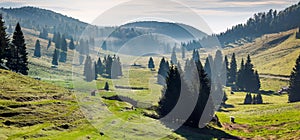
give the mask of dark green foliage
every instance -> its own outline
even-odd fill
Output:
[[[238,72],[236,85],[239,89],[243,91],[244,89],[245,91],[245,77],[243,76],[244,74],[244,70],[245,68],[244,63],[244,59],[242,59],[240,68]]]
[[[245,99],[244,100],[244,104],[252,104],[252,97],[250,93],[247,93]]]
[[[93,70],[94,74],[94,80],[97,80],[98,79],[98,75],[97,62],[94,62],[93,69],[94,67],[94,72]]]
[[[295,67],[294,67],[292,72],[291,73],[290,77],[289,96],[289,102],[299,102],[300,100],[300,54],[296,61]]]
[[[207,74],[207,76],[210,80],[211,78],[211,73],[212,75],[211,70],[211,64],[208,57],[207,56],[205,63],[204,69]]]
[[[105,84],[104,90],[109,91],[109,85],[107,81]]]
[[[200,59],[199,51],[197,50],[193,50],[192,59],[196,62],[198,62]]]
[[[17,23],[13,36],[12,45],[10,45],[10,55],[11,57],[6,61],[8,61],[8,65],[7,65],[12,71],[23,74],[24,75],[28,75],[28,60],[27,56],[28,54],[26,50],[26,46],[24,36],[19,23]],[[16,66],[13,66],[14,65]]]
[[[155,65],[152,57],[150,57],[148,64],[148,68],[153,69],[155,68]]]
[[[167,77],[169,70],[169,65],[167,61],[165,61],[165,58],[162,58],[160,62],[158,73],[158,84],[164,85],[166,81],[165,80],[166,76]]]
[[[166,116],[175,106],[180,96],[181,86],[181,80],[180,75],[177,68],[173,66],[172,65],[169,71],[170,71],[166,79],[166,84],[163,90],[162,96],[158,104],[159,104],[158,109],[158,113],[161,118]],[[170,116],[172,117],[167,119],[171,121],[177,118],[172,118],[176,116]]]
[[[75,48],[75,46],[73,38],[70,39],[69,48],[70,50],[74,50]]]
[[[47,50],[50,48],[51,44],[51,39],[48,40]]]
[[[223,72],[227,73],[226,74],[226,85],[228,85],[227,82],[228,84],[229,76],[229,70],[230,72],[229,66],[229,62],[226,54],[224,58],[224,62],[223,67],[224,65]]]
[[[93,65],[92,60],[90,56],[87,56],[85,61],[84,68],[84,74],[83,74],[85,78],[86,81],[89,82],[93,81],[95,79]]]
[[[171,56],[171,64],[173,65],[177,65],[177,60],[176,51],[176,47],[173,47],[173,48]]]
[[[41,50],[40,41],[38,40],[36,40],[34,54],[34,56],[39,58],[40,56],[41,58]]]
[[[8,34],[7,36],[5,29],[6,31],[6,28],[4,24],[4,21],[2,19],[2,14],[0,14],[0,64],[3,64],[4,61],[2,60],[6,59],[7,59],[7,58],[9,54],[8,53],[9,45],[9,41]]]
[[[97,68],[96,66],[97,72],[96,70],[97,74],[98,74],[102,75],[104,72],[104,66],[102,62],[100,56],[97,61],[97,66],[96,64]]]
[[[263,104],[263,101],[262,96],[259,92],[258,95],[256,97],[256,104]]]
[[[52,65],[53,65],[57,66],[58,64],[59,50],[57,49],[55,49],[53,54],[52,61]]]
[[[68,49],[67,42],[65,36],[66,35],[62,35],[62,36],[59,43],[61,43],[60,47],[61,49],[60,53],[59,62],[61,62],[65,63],[67,59],[67,53]]]
[[[121,63],[119,57],[114,56],[113,59],[112,68],[112,72],[110,76],[111,78],[115,79],[119,77],[120,76],[122,76],[122,68]]]
[[[113,59],[110,55],[108,55],[105,60],[107,60],[105,62],[105,66],[106,70],[105,68],[105,72],[110,78],[112,71],[111,67],[112,68]]]
[[[257,100],[256,95],[253,95],[252,100],[252,104],[257,104]]]
[[[40,32],[39,38],[46,39],[48,39],[48,32],[46,28],[42,28],[44,29]]]
[[[234,54],[233,52],[230,64],[230,67],[228,75],[228,83],[231,84],[235,84],[237,79],[237,64],[235,56],[235,52]]]

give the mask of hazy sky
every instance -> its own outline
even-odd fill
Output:
[[[291,5],[300,2],[297,0],[178,0],[174,1],[166,0],[137,0],[133,1],[127,0],[0,0],[0,7],[10,7],[33,6],[39,7],[52,10],[56,12],[76,18],[86,22],[91,23],[100,15],[102,14],[100,20],[104,18],[104,21],[99,24],[110,25],[125,23],[125,19],[140,18],[143,16],[151,17],[164,18],[165,21],[183,22],[187,21],[187,23],[197,27],[203,20],[195,19],[195,16],[188,16],[193,12],[201,16],[215,34],[225,30],[233,25],[244,22],[255,13],[260,12],[267,11],[270,9],[274,9],[281,10]]]

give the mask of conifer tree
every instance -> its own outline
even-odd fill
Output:
[[[165,58],[162,58],[160,62],[158,73],[158,80],[157,82],[162,85],[165,84],[165,78],[167,77],[169,70],[169,65],[167,61],[165,61]]]
[[[13,34],[12,45],[9,46],[14,47],[16,48],[14,49],[10,49],[16,51],[14,52],[13,52],[15,56],[15,60],[9,60],[14,62],[14,65],[16,65],[16,69],[12,70],[18,73],[20,73],[24,75],[28,75],[28,60],[27,56],[28,54],[26,50],[26,46],[24,36],[19,23],[17,23],[15,30]]]
[[[263,101],[262,96],[259,92],[257,96],[256,97],[256,101],[257,99],[256,103],[259,104],[263,104]]]
[[[106,70],[105,71],[107,75],[111,78],[112,73],[112,69],[113,59],[109,54],[106,59],[106,63],[105,66]]]
[[[233,53],[230,64],[229,75],[228,83],[231,84],[235,84],[237,79],[237,64],[235,56],[235,53]]]
[[[85,61],[84,68],[84,72],[85,80],[88,82],[90,82],[94,80],[94,75],[93,70],[94,72],[93,68],[93,64],[90,56],[87,56]]]
[[[171,56],[171,64],[173,65],[177,65],[177,60],[176,51],[176,47],[173,47],[173,48]]]
[[[97,63],[97,74],[98,74],[102,75],[104,72],[104,67],[100,57],[99,56]]]
[[[4,24],[4,22],[2,18],[2,14],[0,14],[0,64],[3,64],[5,59],[10,56],[9,51],[9,39],[7,34],[5,30],[6,30],[6,28]]]
[[[52,61],[52,65],[53,65],[57,66],[58,64],[58,59],[59,55],[58,57],[59,53],[59,50],[57,49],[55,49],[53,54]]]
[[[175,106],[180,96],[181,86],[181,82],[180,75],[177,68],[175,66],[171,66],[170,71],[166,79],[166,84],[163,90],[163,92],[160,100],[158,104],[158,109],[157,111],[160,117],[165,117],[168,113],[172,112],[171,111]],[[167,120],[171,121],[175,119],[174,116],[169,116],[172,118],[167,118]]]
[[[207,74],[207,76],[211,81],[211,64],[208,57],[207,56],[205,63],[204,69]]]
[[[152,57],[150,57],[148,64],[148,68],[150,69],[154,69],[155,67],[154,62]]]
[[[197,50],[193,50],[192,59],[196,62],[198,62],[200,59],[199,51]]]
[[[51,39],[48,40],[47,50],[50,48],[51,44]]]
[[[289,102],[299,102],[300,100],[300,55],[299,55],[296,61],[296,63],[294,67],[292,72],[291,72],[289,84],[290,84],[289,89]]]
[[[39,58],[40,56],[41,58],[41,52],[40,41],[38,40],[36,40],[34,54],[34,56]]]
[[[229,75],[229,71],[230,71],[229,67],[229,63],[227,55],[225,55],[224,60],[224,65],[223,63],[224,68],[223,69],[223,74],[225,71],[226,75],[226,85],[228,85]]]
[[[60,46],[61,48],[59,60],[59,62],[61,62],[65,63],[67,59],[67,53],[68,49],[67,42],[65,36],[66,35],[62,35],[60,42],[62,44]]]
[[[105,84],[104,90],[109,91],[109,85],[107,81]]]
[[[75,48],[75,46],[73,38],[70,39],[69,48],[70,50],[74,50]]]
[[[256,95],[253,95],[252,100],[252,104],[257,104],[257,99]]]
[[[94,74],[94,80],[97,80],[98,78],[98,74],[97,70],[98,72],[97,66],[97,62],[95,61],[93,66],[94,70],[93,72]]]
[[[244,76],[244,61],[242,58],[240,69],[239,68],[237,79],[237,83],[236,84],[239,89],[243,91],[244,89],[245,91],[245,86],[243,85],[245,85],[244,81],[245,83]]]
[[[244,104],[252,104],[252,97],[250,93],[247,93],[244,101]]]

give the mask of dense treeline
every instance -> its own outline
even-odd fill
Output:
[[[2,15],[0,13],[0,63],[2,68],[4,68],[8,69],[17,73],[20,73],[24,75],[28,75],[28,69],[29,71],[28,64],[28,54],[26,50],[26,46],[24,36],[19,23],[18,22],[13,33],[12,39],[11,43],[6,32],[6,28],[2,19]]]
[[[210,83],[208,78],[201,63],[199,58],[195,58],[186,61],[185,71],[181,70],[180,66],[172,65],[168,67],[165,85],[162,94],[157,111],[160,117],[163,118],[163,123],[170,127],[174,123],[182,123],[188,126],[194,127],[198,128],[199,127],[205,126],[208,120],[204,121],[200,121],[200,119],[207,118],[213,115],[214,111],[213,103],[209,100],[210,94]],[[165,69],[167,63],[163,57],[161,63],[162,67]],[[205,112],[205,108],[209,108],[204,116],[201,115]],[[177,110],[173,110],[176,105]],[[179,99],[181,101],[178,103]]]
[[[122,65],[119,57],[115,55],[113,56],[112,56],[109,55],[104,57],[103,62],[99,56],[98,60],[93,62],[91,57],[89,56],[86,57],[84,65],[84,71],[83,76],[84,76],[86,81],[90,82],[94,80],[97,80],[98,76],[99,75],[107,77],[107,78],[116,79],[123,75],[122,70]]]
[[[256,13],[253,17],[249,18],[246,23],[236,25],[226,31],[219,34],[214,34],[210,36],[207,36],[198,40],[194,40],[186,43],[182,43],[184,47],[189,50],[201,48],[202,46],[209,47],[216,47],[216,37],[221,44],[222,47],[227,47],[227,45],[231,43],[235,43],[240,40],[252,41],[252,40],[265,34],[274,33],[285,31],[292,29],[298,28],[300,25],[300,19],[295,17],[297,17],[300,15],[300,1],[299,3],[291,6],[285,9],[286,10],[279,11],[271,9],[267,12]]]

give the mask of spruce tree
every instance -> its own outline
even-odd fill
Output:
[[[104,90],[109,91],[109,85],[107,81],[105,84]]]
[[[70,50],[74,50],[75,48],[75,46],[73,38],[70,39],[69,48]]]
[[[173,48],[171,56],[171,64],[173,65],[177,65],[177,60],[176,51],[176,47],[173,47]]]
[[[6,28],[4,24],[4,22],[2,18],[2,14],[0,14],[0,64],[3,64],[5,59],[10,56],[9,49],[9,40],[8,36],[6,32]]]
[[[245,99],[244,100],[244,104],[252,104],[252,97],[250,93],[247,93]]]
[[[295,67],[294,67],[292,72],[291,72],[289,84],[290,84],[289,89],[289,99],[288,97],[289,102],[299,102],[300,100],[300,55],[299,55],[296,61]]]
[[[207,74],[207,76],[211,81],[211,64],[208,57],[207,56],[205,63],[204,69]]]
[[[84,68],[84,72],[85,80],[88,82],[90,82],[94,80],[93,65],[92,60],[90,56],[87,56],[85,61]]]
[[[225,55],[224,60],[224,65],[223,63],[224,68],[223,69],[223,74],[225,71],[226,75],[226,85],[228,85],[229,75],[229,71],[230,71],[229,67],[229,63],[227,55]]]
[[[165,61],[165,58],[162,58],[160,62],[158,73],[158,80],[157,82],[162,85],[165,84],[165,79],[168,73],[169,69],[168,63]]]
[[[193,50],[192,59],[196,62],[198,62],[200,59],[199,51],[197,50]]]
[[[59,60],[59,62],[61,62],[65,63],[67,59],[67,53],[68,49],[67,42],[65,36],[66,35],[62,35],[60,42],[62,44],[60,46],[61,48]]]
[[[51,46],[51,39],[48,40],[47,51]]]
[[[97,70],[98,72],[97,66],[97,62],[95,61],[93,66],[94,70],[94,80],[97,80],[98,78],[98,74]]]
[[[52,61],[52,65],[53,65],[57,66],[58,64],[59,50],[57,49],[55,49],[53,54]]]
[[[40,41],[38,40],[36,40],[34,54],[34,56],[39,58],[40,56],[41,58],[41,52]]]
[[[105,71],[109,78],[111,78],[112,73],[112,69],[113,59],[109,54],[106,59],[106,63],[105,66],[106,70]]]
[[[236,85],[239,89],[243,91],[245,88],[245,84],[244,71],[245,67],[244,69],[245,65],[244,67],[244,60],[242,59],[240,68],[238,72],[237,81]]]
[[[164,117],[171,112],[171,111],[175,106],[180,96],[181,86],[181,80],[180,75],[177,68],[175,66],[171,66],[170,71],[166,79],[166,84],[163,90],[161,98],[158,104],[158,109],[157,111],[159,115],[161,118]],[[169,121],[175,120],[176,119],[175,116],[168,116],[171,118],[165,118]]]
[[[237,79],[237,64],[235,56],[235,53],[233,53],[230,64],[229,75],[228,83],[231,84],[235,84]]]
[[[28,75],[28,60],[27,56],[28,54],[26,50],[26,46],[24,36],[19,23],[17,23],[15,30],[13,34],[12,45],[10,45],[15,47],[15,52],[14,52],[16,56],[15,65],[16,63],[17,69],[13,71],[20,73],[24,75]]]
[[[154,62],[152,57],[150,57],[148,64],[148,68],[150,69],[154,69],[155,67]]]
[[[263,101],[262,96],[259,92],[257,96],[256,97],[256,101],[257,99],[256,103],[259,104],[263,104]]]
[[[104,67],[100,57],[99,57],[97,61],[97,74],[98,74],[102,75],[104,72]]]
[[[252,104],[257,104],[257,99],[256,95],[253,95],[252,100]]]

